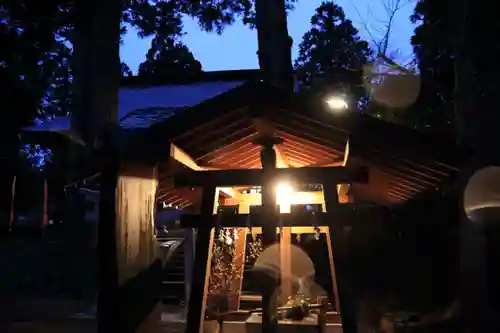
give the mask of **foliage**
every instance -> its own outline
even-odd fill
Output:
[[[130,68],[126,63],[122,62],[121,63],[121,69],[122,77],[128,77],[133,76],[133,74]]]
[[[4,99],[13,103],[6,103],[15,107],[17,117],[11,127],[16,129],[32,121],[34,117],[68,113],[70,105],[70,91],[71,73],[68,59],[71,54],[72,30],[77,17],[73,11],[75,2],[71,0],[46,0],[42,9],[36,1],[28,0],[15,1],[11,0],[3,4],[0,12],[1,32],[4,37],[2,52],[0,56],[0,78],[9,89],[3,91]],[[123,30],[125,34],[127,26],[131,26],[138,31],[139,36],[144,37],[154,35],[156,40],[150,51],[148,60],[156,59],[163,60],[177,54],[183,57],[190,63],[189,70],[198,70],[198,64],[184,46],[177,42],[172,44],[172,39],[181,35],[182,25],[182,15],[188,15],[196,19],[203,30],[221,33],[225,27],[234,23],[236,19],[241,18],[245,24],[253,25],[255,14],[255,0],[198,1],[188,0],[158,0],[152,1],[126,0],[124,4],[122,15]],[[292,9],[296,0],[287,0],[287,8]],[[173,50],[173,55],[162,54],[163,48]]]
[[[13,161],[17,155],[19,142],[17,136],[18,129],[31,123],[36,118],[48,118],[58,115],[66,115],[71,111],[72,97],[72,84],[71,60],[73,36],[73,27],[79,18],[74,11],[76,1],[68,0],[47,0],[42,7],[34,0],[7,0],[0,11],[0,32],[2,36],[2,52],[0,52],[0,79],[2,83],[1,97],[4,104],[12,110],[8,130],[2,132],[2,156]],[[210,31],[222,32],[224,28],[240,17],[245,23],[252,24],[255,13],[253,0],[202,1],[184,0],[159,0],[151,1],[127,0],[124,4],[122,15],[122,34],[131,26],[138,31],[139,36],[144,37],[154,35],[155,39],[142,72],[178,75],[200,71],[201,66],[183,44],[178,42],[177,37],[181,36],[182,24],[182,15],[188,15],[198,20],[201,28]],[[131,72],[127,65],[122,64],[122,74],[127,77]],[[180,65],[174,60],[177,56],[183,60]],[[288,0],[288,8],[291,8],[295,0]],[[163,71],[164,64],[172,67]]]
[[[23,147],[25,148],[20,150],[20,154],[23,161],[27,170],[41,171],[46,164],[52,162],[52,155],[51,151],[45,148],[38,144],[28,144]]]
[[[247,251],[246,262],[253,263],[256,261],[262,252],[263,248],[262,245],[262,241],[259,239],[254,239],[254,240],[250,242]]]
[[[342,90],[353,95],[357,101],[365,94],[362,84],[363,68],[371,54],[368,44],[358,36],[358,31],[346,17],[342,8],[334,3],[329,1],[322,2],[311,19],[311,29],[305,33],[299,46],[299,54],[294,66],[297,72],[297,77],[303,86],[315,90]]]
[[[0,20],[2,20],[3,48],[9,52],[2,52],[0,58],[2,79],[10,83],[6,87],[12,87],[5,95],[6,99],[13,103],[6,103],[17,108],[12,126],[17,130],[18,126],[26,125],[34,117],[48,111],[58,113],[66,111],[61,109],[69,89],[57,92],[58,88],[69,87],[68,59],[70,52],[61,35],[63,22],[63,17],[54,13],[63,12],[64,1],[52,0],[44,3],[43,9],[28,1],[10,2],[4,6],[0,14]],[[48,105],[47,100],[56,102],[54,108]]]
[[[236,265],[238,258],[241,254],[236,253],[235,246],[237,232],[235,228],[225,228],[218,231],[213,249],[211,265],[211,271],[209,287],[209,295],[226,295],[232,291],[233,281],[241,276],[242,272],[241,268]]]
[[[140,64],[138,75],[141,76],[145,76],[153,78],[157,77],[162,78],[181,76],[190,76],[198,74],[202,71],[201,63],[195,59],[193,55],[185,45],[169,36],[163,37],[158,36],[153,39],[151,47],[146,55],[146,61]]]
[[[412,42],[421,78],[421,91],[416,108],[420,113],[420,119],[422,127],[429,127],[435,129],[453,129],[454,121],[453,99],[454,89],[454,74],[453,47],[452,43],[454,38],[453,25],[453,19],[449,14],[453,2],[449,0],[436,1],[428,0],[419,0],[411,17],[412,23],[419,23],[412,38]]]

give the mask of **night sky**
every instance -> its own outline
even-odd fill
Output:
[[[186,34],[183,38],[183,42],[189,47],[206,71],[238,69],[249,69],[258,68],[258,62],[256,54],[257,48],[257,33],[244,26],[239,22],[225,30],[221,36],[201,31],[195,22],[187,17],[184,21],[184,30]],[[373,36],[379,39],[381,34],[376,31],[383,31],[386,17],[382,4],[382,0],[339,0],[335,2],[343,7],[348,18],[352,20],[359,30],[362,37],[371,42],[372,38],[365,30],[361,22],[366,22]],[[412,56],[410,41],[414,28],[409,19],[414,5],[410,3],[398,12],[393,28],[389,49],[390,53],[396,53],[399,60],[404,63],[409,62]],[[322,0],[299,0],[295,10],[289,14],[288,25],[289,32],[294,40],[293,57],[297,54],[299,44],[303,35],[310,27],[310,18]],[[133,71],[137,70],[138,66],[144,59],[152,38],[140,39],[132,29],[125,38],[121,50],[121,57],[130,67]]]

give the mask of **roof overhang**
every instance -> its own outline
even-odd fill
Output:
[[[172,173],[180,170],[178,165],[193,170],[244,168],[260,168],[259,147],[252,143],[258,134],[253,120],[265,118],[273,124],[276,134],[284,139],[284,143],[278,145],[276,150],[283,167],[323,166],[330,165],[367,165],[370,173],[370,183],[363,185],[354,185],[351,190],[363,201],[373,201],[384,204],[391,204],[405,202],[425,191],[434,190],[461,168],[461,158],[451,136],[416,131],[354,112],[334,115],[326,109],[325,103],[311,96],[297,93],[285,93],[259,82],[249,82],[205,100],[136,133],[140,140],[134,140],[136,149],[141,151],[141,156],[167,166],[160,174],[159,196],[160,200],[179,203],[180,208],[185,208],[196,200],[197,193],[175,190],[171,181]],[[48,132],[66,135],[71,132],[62,126],[56,130]]]

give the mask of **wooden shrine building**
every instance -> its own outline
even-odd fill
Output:
[[[117,258],[117,268],[102,268],[119,282],[106,297],[115,299],[119,289],[133,295],[142,294],[139,285],[153,284],[149,273],[155,261],[153,227],[155,206],[158,201],[190,213],[181,219],[183,227],[198,229],[197,233],[188,318],[188,332],[202,331],[203,326],[213,234],[212,228],[235,227],[240,237],[238,246],[244,251],[248,227],[258,228],[270,245],[269,233],[276,242],[276,228],[279,223],[281,242],[290,242],[291,233],[308,233],[318,229],[334,238],[329,244],[329,257],[324,260],[331,268],[334,299],[330,299],[331,307],[340,313],[343,329],[347,333],[355,332],[352,306],[343,292],[343,267],[336,267],[336,257],[342,250],[342,237],[335,240],[345,226],[355,226],[375,218],[383,218],[384,208],[405,203],[424,193],[435,191],[455,176],[461,166],[455,158],[453,138],[414,131],[348,110],[342,113],[331,112],[324,101],[316,100],[299,93],[285,95],[261,83],[255,71],[206,73],[197,81],[146,86],[132,80],[119,94],[120,127],[111,131],[103,147],[102,175],[85,185],[100,184],[101,198],[100,220],[116,220],[115,230],[107,231],[116,234],[116,243],[105,245]],[[153,312],[153,302],[144,301],[142,319],[129,322],[131,326],[142,327],[141,322]],[[283,181],[293,184],[295,191],[276,198],[275,187]],[[293,213],[293,207],[308,205],[321,207],[314,215]],[[236,207],[236,214],[223,218],[213,217],[220,207]],[[283,273],[291,259],[282,247],[279,259]],[[69,122],[61,118],[56,121],[63,132],[68,130]],[[50,123],[28,129],[35,131],[50,130]],[[272,325],[272,319],[263,314],[263,325]],[[267,291],[262,296],[264,304],[270,297]],[[150,292],[142,292],[143,298],[152,297]],[[252,207],[261,205],[264,209],[252,211]],[[109,280],[100,282],[110,285],[117,282]],[[106,239],[100,236],[101,248]],[[100,232],[111,226],[100,226]],[[281,214],[276,214],[277,203]]]

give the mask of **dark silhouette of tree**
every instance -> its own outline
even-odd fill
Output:
[[[364,95],[363,80],[363,68],[372,53],[367,42],[358,37],[358,31],[346,17],[342,8],[332,2],[322,2],[311,19],[311,28],[303,37],[299,47],[299,55],[295,63],[297,77],[303,87],[322,90],[344,90],[354,96],[357,101]]]
[[[133,74],[130,68],[126,63],[122,62],[121,63],[121,67],[122,77],[128,77],[133,75]]]
[[[67,0],[47,0],[41,8],[35,1],[22,0],[18,1],[8,0],[3,3],[0,13],[2,44],[0,52],[0,97],[4,106],[9,112],[9,122],[2,126],[0,154],[6,170],[2,176],[6,180],[1,182],[2,192],[10,192],[10,180],[17,169],[16,165],[19,154],[19,128],[31,124],[34,119],[69,114],[71,110],[75,109],[73,91],[80,89],[73,84],[74,65],[82,60],[74,57],[75,43],[75,25],[80,15],[74,11],[74,5],[79,2]],[[138,31],[140,37],[155,36],[155,46],[150,52],[143,71],[165,75],[186,75],[201,70],[201,66],[183,44],[177,42],[171,43],[169,36],[176,40],[180,36],[181,30],[182,14],[196,18],[202,30],[219,32],[239,19],[252,27],[255,25],[255,0],[234,0],[219,2],[182,0],[149,2],[133,0],[126,0],[121,13],[122,33],[130,26]],[[166,73],[161,73],[160,63],[171,63]],[[122,64],[122,76],[131,75],[131,70]],[[286,0],[286,9],[292,9],[295,0]],[[182,59],[179,66],[174,58]],[[150,64],[152,59],[159,65]]]
[[[186,45],[172,37],[167,37],[163,38],[159,37],[155,37],[149,50],[146,55],[146,61],[140,64],[138,74],[140,76],[145,76],[152,79],[159,78],[186,77],[196,75],[202,71],[202,67],[201,62],[197,61]]]
[[[2,47],[0,51],[0,98],[2,102],[4,112],[9,114],[8,120],[4,121],[0,135],[0,155],[4,169],[0,182],[0,192],[3,198],[0,210],[5,211],[10,210],[10,195],[13,176],[23,170],[22,166],[23,161],[19,159],[20,142],[19,137],[19,128],[30,124],[35,118],[58,114],[66,114],[69,110],[70,104],[68,100],[71,94],[69,64],[70,50],[64,42],[63,36],[65,32],[68,4],[65,0],[50,0],[39,6],[34,2],[21,0],[3,2],[0,12],[0,34],[2,38]]]
[[[0,13],[2,41],[3,46],[0,55],[0,79],[4,88],[1,91],[2,102],[17,112],[11,114],[11,119],[8,126],[10,130],[2,132],[2,155],[9,151],[9,160],[18,155],[18,143],[17,134],[19,128],[28,124],[36,117],[44,117],[56,114],[67,114],[71,108],[72,92],[71,84],[72,76],[72,65],[68,59],[72,54],[70,47],[74,45],[74,24],[78,17],[73,10],[75,2],[68,0],[47,0],[42,9],[34,2],[26,0],[16,1],[9,0],[2,4],[2,9]],[[252,27],[255,23],[255,0],[233,0],[220,2],[183,0],[147,2],[134,0],[127,0],[124,4],[121,17],[123,34],[129,25],[138,30],[139,36],[144,37],[155,35],[158,41],[157,45],[169,46],[167,48],[190,62],[191,56],[180,43],[167,45],[168,36],[179,36],[182,19],[182,15],[189,15],[198,21],[201,29],[208,31],[222,32],[224,28],[239,19]],[[165,52],[158,48],[154,51],[157,59],[165,59]],[[286,0],[287,8],[292,10],[295,0]],[[123,75],[129,75],[130,71],[123,67]],[[189,68],[197,68],[194,60]]]
[[[450,12],[455,3],[449,0],[438,1],[426,0],[419,0],[410,21],[418,24],[411,42],[413,46],[421,78],[421,91],[413,112],[419,112],[418,117],[419,126],[432,129],[454,129],[454,116],[454,55],[453,45],[454,35],[453,18]]]

